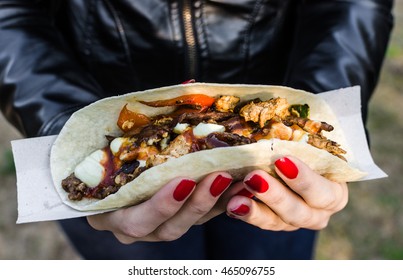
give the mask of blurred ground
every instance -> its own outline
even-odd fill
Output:
[[[386,179],[376,180],[368,182],[350,184],[350,200],[345,210],[334,216],[329,225],[320,235],[317,246],[317,259],[403,259],[403,214],[402,210],[403,186],[403,146],[401,142],[403,138],[403,111],[400,107],[403,103],[403,27],[403,0],[396,0],[395,16],[396,20],[395,28],[379,84],[370,105],[368,124],[370,132],[372,154],[376,163],[390,176]],[[50,222],[16,225],[17,212],[16,193],[16,181],[13,167],[10,140],[20,138],[19,134],[6,123],[1,115],[0,118],[0,259],[78,259],[79,257],[68,243],[56,223]]]
[[[5,122],[4,118],[0,114],[0,129],[1,133],[0,138],[0,212],[0,259],[75,259],[79,258],[66,240],[56,223],[52,222],[45,222],[16,225],[17,212],[16,180],[12,157],[10,140],[21,138],[19,134],[10,126]]]

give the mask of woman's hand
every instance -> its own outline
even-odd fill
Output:
[[[286,185],[263,171],[257,170],[250,173],[246,176],[243,182],[237,182],[231,191],[240,190],[244,187],[243,195],[235,195],[227,202],[227,211],[228,215],[264,229],[277,231],[282,230],[290,231],[300,228],[305,228],[318,230],[326,227],[331,216],[345,207],[348,200],[348,189],[346,183],[337,183],[329,180],[319,175],[310,169],[307,165],[292,156],[279,159],[275,163],[277,173],[284,181]],[[257,200],[251,199],[254,194]],[[251,195],[247,196],[249,190]]]
[[[218,172],[207,175],[201,182],[197,184],[192,180],[185,178],[176,178],[166,185],[150,199],[138,205],[112,212],[90,216],[87,218],[90,225],[97,230],[108,230],[112,232],[121,243],[129,244],[138,241],[168,241],[177,239],[185,233],[193,225],[203,218],[207,213],[211,213],[214,206],[222,193],[228,188],[232,181],[231,176],[225,172]]]

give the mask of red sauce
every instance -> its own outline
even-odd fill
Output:
[[[97,193],[98,193],[103,189],[109,186],[115,185],[114,178],[116,171],[118,171],[121,166],[121,162],[118,157],[114,157],[110,149],[109,145],[102,149],[102,150],[106,155],[101,163],[105,170],[105,172],[103,180],[101,181],[99,185],[93,188],[87,188],[85,195],[87,197],[97,197]]]

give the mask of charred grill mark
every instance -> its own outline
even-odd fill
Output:
[[[322,130],[330,132],[335,128],[331,125],[324,122],[314,121],[307,118],[296,117],[292,116],[289,116],[283,120],[283,123],[288,126],[292,126],[294,124],[298,125],[300,127],[306,131],[312,134],[317,134],[321,133]]]

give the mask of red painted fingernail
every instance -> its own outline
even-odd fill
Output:
[[[284,174],[287,178],[292,179],[296,178],[298,175],[298,169],[294,163],[286,157],[282,158],[281,158],[275,161],[275,166],[280,170],[282,174]]]
[[[254,195],[246,189],[242,189],[235,195],[239,195],[250,198],[254,197]]]
[[[221,175],[218,175],[213,182],[210,188],[210,191],[211,195],[215,197],[219,195],[231,184],[232,180],[232,178],[228,178]]]
[[[259,193],[263,193],[267,191],[269,187],[268,182],[258,175],[253,175],[253,176],[244,182],[244,183],[255,191]]]
[[[184,84],[195,83],[195,79],[192,79],[188,80],[181,83]]]
[[[173,194],[174,199],[178,201],[183,201],[192,191],[196,185],[196,182],[192,180],[184,179],[178,185],[174,191]]]
[[[231,210],[231,214],[232,213],[238,216],[244,216],[249,213],[250,209],[249,206],[245,205],[246,204],[242,204],[235,209]]]

